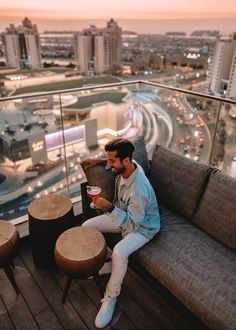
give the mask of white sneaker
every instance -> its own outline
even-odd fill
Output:
[[[107,326],[110,322],[112,319],[112,318],[116,303],[116,298],[114,297],[105,296],[101,301],[102,303],[102,305],[96,317],[95,322],[95,326],[98,328],[103,328]]]
[[[102,275],[111,273],[112,265],[112,261],[108,261],[106,262],[105,262],[101,269],[99,271],[99,275]]]

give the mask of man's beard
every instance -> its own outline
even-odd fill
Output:
[[[111,171],[113,172],[112,173],[116,176],[117,176],[124,173],[126,169],[123,165],[122,167],[118,169],[114,167],[111,167],[111,169],[114,168],[116,169],[116,172]]]

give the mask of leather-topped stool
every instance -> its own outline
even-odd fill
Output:
[[[97,230],[93,228],[83,227],[75,227],[64,232],[57,240],[55,248],[55,259],[58,266],[66,275],[66,281],[63,293],[62,303],[64,303],[73,279],[74,278],[84,279],[93,276],[94,279],[98,287],[101,296],[103,296],[103,291],[101,286],[100,279],[98,272],[105,262],[107,251],[106,243],[103,235]]]
[[[12,269],[13,266],[14,268],[13,260],[18,252],[20,239],[19,234],[14,225],[9,222],[10,221],[0,220],[0,268],[3,268],[6,274],[17,294],[19,294],[19,290],[17,285],[15,279]]]

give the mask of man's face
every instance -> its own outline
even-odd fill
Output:
[[[117,151],[108,151],[106,157],[107,155],[107,161],[108,159],[107,165],[111,168],[112,172],[116,175],[123,174],[125,172],[126,168],[126,160],[128,159],[124,159],[122,162],[119,158],[116,157]]]

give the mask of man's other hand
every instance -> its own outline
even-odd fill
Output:
[[[112,205],[109,201],[103,198],[99,197],[98,198],[94,198],[93,201],[94,204],[96,208],[102,210],[104,212],[108,211],[109,209]]]

